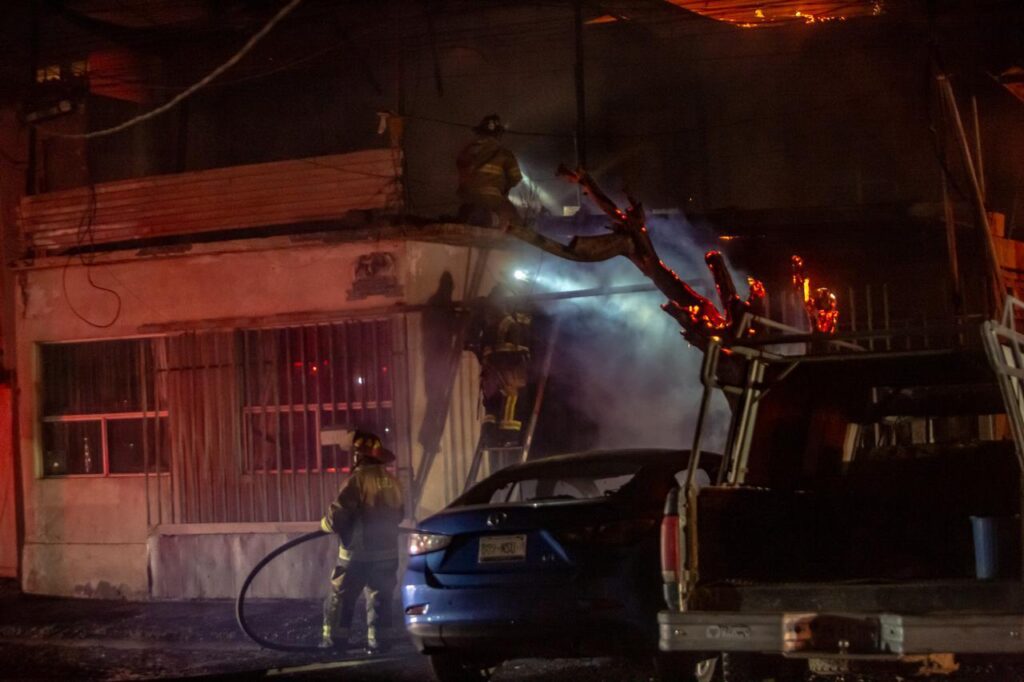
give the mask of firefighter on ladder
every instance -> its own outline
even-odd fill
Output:
[[[354,430],[352,437],[353,468],[347,481],[321,521],[321,529],[335,534],[339,537],[339,558],[330,578],[330,589],[324,604],[322,647],[343,650],[348,648],[349,632],[357,599],[365,590],[367,614],[367,649],[371,654],[385,650],[392,620],[392,600],[397,581],[398,559],[398,528],[403,515],[403,497],[399,481],[385,466],[395,458],[375,434]]]
[[[505,229],[511,224],[520,224],[520,217],[508,197],[510,190],[521,182],[523,177],[515,155],[498,141],[505,129],[498,115],[493,114],[485,117],[473,130],[478,137],[460,151],[456,161],[459,179],[458,196],[462,203],[459,214],[460,222]]]
[[[516,447],[522,446],[523,401],[519,400],[529,383],[531,355],[531,335],[532,315],[524,311],[515,309],[509,300],[510,292],[506,286],[500,284],[495,286],[485,300],[469,338],[469,346],[476,354],[481,365],[480,383],[484,413],[481,432],[483,448]],[[500,458],[492,458],[492,464],[499,464]]]

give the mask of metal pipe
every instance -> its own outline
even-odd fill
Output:
[[[873,318],[873,303],[870,283],[865,288],[866,316],[867,331],[874,331]],[[874,351],[874,337],[868,337],[868,346],[870,350]]]
[[[704,425],[709,405],[711,394],[714,388],[714,375],[721,346],[719,341],[713,338],[709,342],[702,362],[701,379],[703,386],[700,405],[689,458],[684,491],[689,491],[694,484],[696,471],[699,467],[699,462]]]
[[[976,96],[972,95],[971,99],[973,126],[974,130],[975,156],[978,183],[983,201],[987,196],[982,149],[981,133],[980,128],[978,108]]]
[[[892,326],[890,318],[889,300],[888,293],[888,284],[883,282],[882,289],[883,321],[885,330],[888,332],[885,338],[886,346],[886,350],[891,350],[892,344]]]
[[[970,183],[978,220],[978,228],[983,231],[983,239],[986,246],[986,254],[994,289],[993,293],[996,317],[998,315],[1005,292],[1001,268],[998,261],[989,225],[982,182],[975,168],[963,124],[949,80],[943,73],[938,78],[939,85],[954,123],[954,127],[962,158]]]
[[[530,451],[536,426],[553,360],[554,350],[559,335],[562,316],[557,316],[554,321],[549,336],[541,373],[537,386],[535,399],[528,426],[523,442],[523,446],[520,460],[526,463]]]
[[[575,82],[576,110],[577,117],[576,126],[576,161],[577,168],[587,168],[586,123],[584,52],[583,0],[574,0],[575,64],[574,72]]]
[[[850,316],[850,330],[856,332],[857,330],[857,318],[855,288],[851,286],[848,289],[848,308]]]

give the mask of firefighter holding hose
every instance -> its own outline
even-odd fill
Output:
[[[352,438],[353,469],[347,481],[321,521],[322,530],[333,533],[339,537],[339,558],[330,578],[330,590],[324,604],[322,647],[346,650],[356,601],[362,592],[366,591],[367,623],[367,649],[371,654],[385,650],[392,623],[391,604],[397,580],[398,558],[398,528],[403,515],[403,497],[399,481],[385,466],[394,459],[394,455],[383,447],[380,438],[369,432],[353,431]]]

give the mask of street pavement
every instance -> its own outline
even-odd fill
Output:
[[[319,653],[284,653],[260,648],[247,639],[235,623],[233,601],[137,602],[43,597],[22,594],[13,581],[0,581],[0,679],[122,680],[139,679],[247,679],[344,680],[348,682],[420,682],[433,679],[425,658],[415,652],[410,642],[401,639],[387,656],[342,660]],[[615,659],[588,659],[545,661],[531,659],[507,662],[496,671],[493,682],[545,682],[586,678],[590,682],[641,682],[649,678],[644,671]],[[264,637],[294,644],[313,644],[319,631],[320,604],[290,599],[250,603],[251,623]]]

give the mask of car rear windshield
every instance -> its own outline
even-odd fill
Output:
[[[500,473],[484,481],[466,493],[456,504],[460,505],[513,503],[538,501],[595,499],[612,496],[632,481],[641,469],[640,463],[625,461],[605,461],[593,463],[575,463],[571,467],[560,465],[547,467],[537,466]]]

